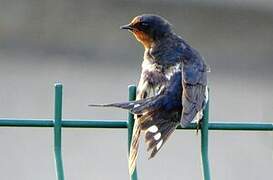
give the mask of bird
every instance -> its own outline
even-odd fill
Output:
[[[141,132],[145,132],[145,140],[148,145],[148,151],[151,150],[150,158],[154,157],[174,131],[179,124],[184,128],[188,126],[195,119],[199,125],[202,116],[202,112],[208,100],[207,75],[209,68],[204,59],[197,50],[192,47],[180,36],[175,33],[171,24],[164,18],[158,15],[152,14],[144,14],[134,17],[129,24],[119,27],[132,33],[135,37],[144,47],[144,53],[141,74],[137,89],[136,101],[98,105],[94,104],[89,106],[114,107],[126,109],[135,114],[135,120],[129,154],[129,173],[132,174],[136,166],[136,163]]]

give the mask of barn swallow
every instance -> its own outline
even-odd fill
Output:
[[[131,102],[107,104],[102,106],[128,109],[133,113],[137,115],[135,120],[129,157],[129,171],[132,175],[136,165],[140,135],[142,131],[145,133],[145,139],[148,145],[148,150],[152,150],[150,158],[154,157],[159,150],[179,124],[183,127],[187,127],[195,118],[199,122],[202,117],[202,111],[206,104],[207,100],[207,74],[208,68],[204,60],[198,52],[173,31],[172,25],[165,19],[157,15],[149,14],[144,14],[135,17],[130,23],[121,27],[121,29],[125,29],[132,33],[135,37],[144,47],[144,56],[142,64],[142,70],[140,79],[137,88],[137,92],[136,101]]]

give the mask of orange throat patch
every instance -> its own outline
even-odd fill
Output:
[[[141,31],[135,30],[134,29],[133,33],[137,40],[142,43],[145,48],[145,49],[149,49],[151,46],[153,41],[152,38],[151,38],[147,35]]]

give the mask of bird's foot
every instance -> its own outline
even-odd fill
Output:
[[[199,133],[199,130],[201,130],[202,122],[202,120],[198,120],[196,123],[196,135],[200,134]]]

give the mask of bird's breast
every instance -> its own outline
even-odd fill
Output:
[[[160,71],[161,67],[154,63],[152,63],[149,59],[148,60],[145,56],[144,59],[142,63],[142,69],[145,71]]]

